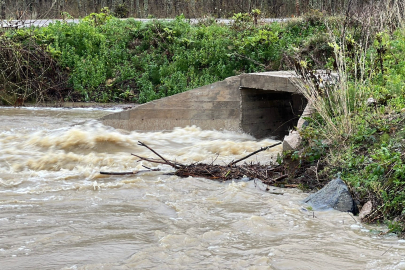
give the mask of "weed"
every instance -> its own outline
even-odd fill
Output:
[[[391,232],[402,234],[405,229],[403,216],[405,212],[405,150],[403,145],[404,127],[404,115],[402,110],[405,106],[404,67],[405,60],[401,59],[405,50],[405,33],[401,11],[404,4],[396,0],[387,5],[388,1],[381,1],[380,6],[386,17],[375,18],[374,15],[356,23],[361,25],[364,32],[358,32],[349,27],[349,17],[340,29],[328,25],[329,37],[329,46],[334,50],[334,57],[329,63],[330,68],[335,65],[338,79],[331,84],[324,84],[324,76],[312,71],[306,59],[295,59],[296,66],[303,80],[297,81],[298,86],[316,112],[305,129],[301,131],[304,141],[304,149],[300,151],[299,162],[309,161],[310,165],[320,161],[326,165],[324,170],[330,175],[341,170],[343,179],[347,182],[356,200],[362,204],[372,200],[373,210],[364,220],[371,222],[386,222]],[[376,102],[369,104],[365,101],[371,96]],[[316,24],[316,20],[311,20],[311,24]]]

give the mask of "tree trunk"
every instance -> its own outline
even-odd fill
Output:
[[[82,0],[77,0],[79,9],[79,17],[82,10]]]
[[[0,0],[0,18],[1,20],[5,20],[6,19],[5,6],[5,0]]]
[[[129,15],[129,17],[134,17],[134,14],[133,16],[134,12],[134,1],[132,0],[130,0]]]
[[[148,15],[149,9],[149,5],[148,0],[144,0],[144,16],[147,17]]]
[[[59,1],[58,5],[59,3],[58,12],[58,17],[63,17],[61,16],[64,11],[64,0],[59,0]]]
[[[89,15],[87,13],[87,4],[85,0],[83,4],[84,16],[85,16]]]
[[[112,0],[111,12],[112,11],[114,11],[117,5],[121,4],[117,2],[120,2],[117,0]]]
[[[174,6],[175,16],[178,16],[182,14],[183,12],[183,10],[181,8],[181,3],[179,2],[182,2],[178,0],[174,0]]]
[[[166,17],[171,17],[173,13],[173,5],[172,0],[166,0],[165,3],[166,1],[165,7],[166,5]]]
[[[39,18],[40,14],[39,12],[40,12],[39,4],[39,0],[34,0],[32,6],[33,4],[32,13],[33,18],[37,18],[35,19]]]
[[[136,11],[136,15],[139,19],[141,17],[140,10],[140,4],[139,0],[136,0],[136,8],[135,6]]]
[[[196,17],[195,13],[196,14],[195,8],[196,10],[195,4],[196,6],[195,0],[190,0],[189,7],[189,16],[190,18],[194,18]]]

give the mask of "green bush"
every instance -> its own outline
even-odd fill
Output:
[[[249,23],[250,27],[241,29],[215,23],[207,24],[191,25],[181,16],[172,21],[154,21],[147,23],[141,23],[130,19],[123,21],[112,17],[107,9],[101,13],[89,15],[76,25],[63,22],[57,22],[49,26],[33,30],[21,30],[12,36],[22,42],[32,35],[38,44],[45,47],[61,66],[70,72],[70,86],[86,101],[97,101],[101,102],[118,101],[146,102],[208,84],[245,72],[254,72],[289,67],[281,62],[285,52],[290,48],[301,44],[306,36],[315,34],[322,30],[305,28],[304,30],[296,29],[296,37],[285,26],[277,23],[256,27],[242,13],[236,20],[245,23]]]

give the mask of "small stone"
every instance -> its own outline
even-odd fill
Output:
[[[372,203],[371,201],[367,201],[363,206],[359,214],[359,218],[362,219],[364,218],[371,213],[372,209]]]
[[[373,98],[371,97],[367,99],[367,105],[369,106],[373,106],[377,104],[377,101]]]
[[[283,151],[294,150],[298,149],[302,141],[302,139],[298,131],[291,131],[289,135],[284,137],[284,140],[282,145],[283,147]]]

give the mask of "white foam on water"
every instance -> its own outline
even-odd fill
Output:
[[[130,153],[149,158],[157,158],[151,151],[138,145],[138,141],[144,142],[166,158],[187,164],[195,162],[226,164],[256,150],[276,143],[271,139],[257,140],[248,135],[231,132],[205,131],[193,126],[166,132],[128,132],[107,127],[95,120],[89,120],[86,115],[98,115],[97,110],[72,110],[6,109],[8,114],[0,117],[6,127],[0,128],[0,223],[4,237],[0,239],[0,260],[4,269],[185,269],[400,269],[404,266],[405,244],[392,235],[380,236],[377,232],[386,229],[358,223],[357,217],[335,211],[314,212],[302,209],[302,201],[307,194],[295,189],[271,189],[280,195],[268,193],[259,183],[233,181],[222,183],[206,179],[193,177],[183,178],[168,174],[174,171],[170,166],[139,160]],[[274,161],[282,147],[278,146],[246,160],[265,164]],[[143,165],[162,170],[123,176],[101,175],[99,171],[114,172],[131,172],[145,169]],[[80,125],[76,115],[84,122]]]

